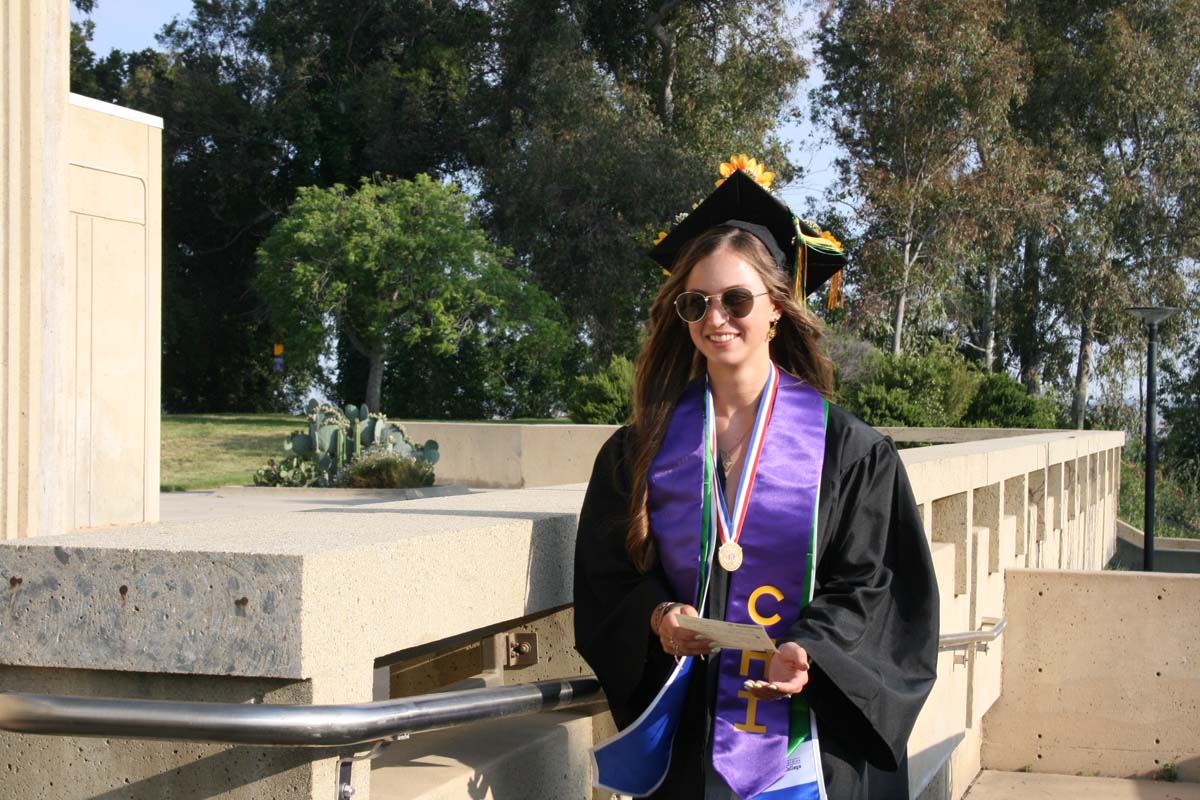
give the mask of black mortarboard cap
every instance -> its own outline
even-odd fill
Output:
[[[662,240],[652,248],[649,255],[666,270],[670,270],[679,254],[691,240],[711,228],[721,225],[729,225],[746,230],[763,241],[792,285],[798,289],[798,275],[803,275],[803,295],[807,296],[821,287],[846,264],[847,259],[839,244],[822,236],[820,231],[795,216],[789,207],[773,195],[742,170],[737,170],[727,178]]]

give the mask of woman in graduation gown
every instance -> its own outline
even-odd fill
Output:
[[[575,632],[577,648],[597,673],[617,724],[628,736],[601,765],[655,760],[636,736],[664,737],[670,754],[640,790],[597,782],[617,790],[660,798],[831,798],[843,800],[908,797],[905,755],[909,733],[937,674],[938,595],[928,547],[904,468],[891,441],[829,401],[832,367],[817,345],[820,327],[803,301],[845,263],[837,241],[797,219],[749,173],[735,170],[727,179],[650,253],[671,272],[650,311],[649,336],[636,368],[633,420],[605,443],[596,460],[580,519],[575,562]],[[779,652],[720,651],[679,622],[696,616],[765,625]]]

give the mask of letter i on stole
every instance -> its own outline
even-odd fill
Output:
[[[738,692],[737,697],[748,700],[746,718],[744,722],[733,724],[735,729],[743,732],[761,734],[767,732],[767,727],[757,724],[756,715],[758,699],[748,691],[743,690]],[[749,677],[751,661],[758,660],[763,662],[763,679],[766,678],[773,653],[758,651],[743,651],[739,672],[740,677]]]

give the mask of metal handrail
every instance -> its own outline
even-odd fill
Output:
[[[1007,626],[1007,621],[1002,618],[985,618],[981,621],[987,628],[968,632],[945,634],[939,637],[939,651],[961,649],[973,644],[977,645],[986,652],[986,646],[1003,634]]]
[[[599,701],[601,687],[594,675],[576,678],[437,693],[372,703],[339,705],[274,705],[79,697],[0,692],[0,729],[18,733],[171,740],[282,747],[342,747],[392,741],[417,733],[447,728],[488,719],[575,707]],[[1008,624],[1002,619],[983,619],[986,630],[941,635],[938,650],[953,650],[975,645],[982,649],[1002,634]]]
[[[175,740],[263,746],[311,747],[342,747],[405,738],[409,735],[493,718],[568,708],[597,701],[601,684],[592,676],[577,678],[446,692],[371,703],[339,705],[266,705],[56,696],[0,692],[0,730],[20,733]]]

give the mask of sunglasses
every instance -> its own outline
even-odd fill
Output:
[[[684,291],[674,301],[675,308],[680,318],[689,323],[700,322],[709,309],[711,301],[716,298],[727,316],[734,318],[743,318],[751,313],[754,303],[754,298],[768,294],[768,291],[756,294],[745,288],[736,287],[714,295],[708,295],[695,291]]]

